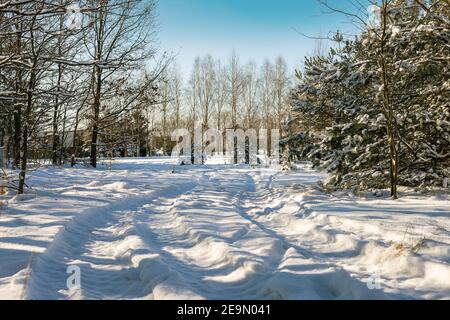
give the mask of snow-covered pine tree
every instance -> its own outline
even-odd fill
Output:
[[[285,141],[297,157],[304,157],[332,173],[327,185],[344,188],[357,187],[363,189],[386,188],[391,180],[392,167],[389,130],[392,130],[392,139],[397,154],[394,158],[398,173],[398,183],[410,186],[442,185],[448,180],[449,156],[449,58],[449,31],[444,12],[448,6],[435,6],[423,11],[418,3],[407,1],[388,2],[383,48],[380,41],[381,25],[369,27],[353,41],[344,41],[339,34],[335,37],[337,48],[331,49],[328,57],[315,57],[306,59],[304,75],[298,76],[299,83],[292,96],[292,113],[291,128],[296,127]],[[384,69],[380,65],[380,55],[384,58]],[[389,110],[384,102],[386,96],[389,101]],[[383,75],[389,88],[384,88]],[[387,126],[391,118],[391,129]]]
[[[393,56],[392,76],[393,100],[400,108],[397,115],[398,127],[402,149],[400,163],[399,179],[403,184],[417,186],[425,186],[429,185],[442,186],[445,179],[449,177],[450,159],[450,51],[449,43],[450,37],[449,25],[444,21],[448,15],[449,4],[444,1],[434,1],[429,8],[425,6],[421,8],[418,1],[408,2],[399,2],[398,7],[393,17],[390,40],[388,44]]]

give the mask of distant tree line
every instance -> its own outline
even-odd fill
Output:
[[[190,77],[184,80],[177,66],[167,54],[159,54],[155,45],[155,3],[151,0],[88,0],[80,1],[60,0],[54,1],[0,0],[0,143],[10,167],[20,173],[14,183],[20,193],[24,192],[27,170],[37,162],[59,165],[70,163],[73,167],[79,160],[96,168],[99,157],[169,155],[175,143],[170,139],[172,131],[179,128],[187,128],[193,132],[199,122],[204,128],[231,129],[265,129],[282,128],[289,111],[290,76],[286,62],[280,57],[273,63],[267,61],[259,68],[253,61],[243,65],[235,52],[225,64],[209,55],[195,59]]]
[[[268,129],[278,129],[282,130],[289,113],[289,97],[292,78],[285,60],[281,57],[277,58],[273,63],[267,59],[260,67],[254,62],[241,63],[237,54],[233,52],[225,63],[208,55],[196,58],[193,64],[191,73],[188,79],[182,79],[176,63],[166,70],[158,82],[158,93],[160,104],[156,113],[150,114],[152,131],[157,132],[163,139],[153,146],[164,154],[168,155],[172,149],[173,144],[170,140],[170,134],[174,129],[185,128],[193,133],[196,126],[200,125],[204,129],[213,128],[223,132],[227,129]]]

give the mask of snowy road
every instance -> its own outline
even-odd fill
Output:
[[[72,199],[79,207],[81,202],[87,205],[74,209],[74,216],[61,222],[63,226],[41,251],[35,254],[26,268],[24,255],[16,273],[11,271],[0,277],[0,298],[15,294],[27,299],[365,299],[396,298],[450,298],[450,230],[448,196],[425,197],[413,196],[404,198],[398,205],[389,200],[357,198],[347,194],[325,195],[314,188],[315,182],[324,176],[305,167],[291,173],[231,166],[177,167],[174,174],[169,162],[130,161],[119,162],[115,170],[100,172],[95,181],[92,171],[80,169],[75,186],[62,179],[46,188],[42,188],[42,176],[35,177],[41,194],[30,200],[11,202],[6,214],[0,217],[0,230],[12,234],[13,217],[23,223],[30,217],[20,214],[24,208],[45,207],[58,211],[56,203],[45,203],[57,195],[58,199]],[[67,289],[67,267],[79,266],[81,273],[81,289]],[[0,238],[0,267],[7,257],[2,254],[7,237]],[[31,241],[25,241],[17,234],[18,242],[29,246]],[[37,236],[27,235],[35,241]]]

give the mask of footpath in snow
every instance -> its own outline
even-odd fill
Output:
[[[24,196],[11,198],[0,208],[0,299],[450,299],[450,207],[448,195],[406,195],[397,201],[373,197],[357,197],[349,193],[323,194],[315,185],[325,176],[302,165],[292,172],[281,172],[270,169],[256,169],[244,166],[207,165],[203,166],[174,166],[170,159],[126,159],[113,162],[112,170],[96,170],[83,168],[67,169],[50,168],[33,171],[30,181],[33,190]],[[70,266],[80,269],[81,287],[68,289],[67,284]]]

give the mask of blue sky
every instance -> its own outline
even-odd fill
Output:
[[[327,9],[322,6],[315,0],[159,0],[158,7],[159,42],[163,50],[172,51],[178,55],[177,60],[185,76],[189,73],[194,58],[199,55],[211,54],[216,58],[220,58],[223,62],[227,61],[234,49],[239,55],[243,64],[250,59],[260,63],[266,58],[274,60],[279,55],[284,56],[291,69],[300,66],[304,56],[313,52],[315,41],[301,36],[299,32],[314,36],[327,34],[329,30],[339,29],[348,32],[354,32],[354,27],[349,23],[348,19],[338,14],[329,14]],[[330,0],[328,3],[342,7],[348,6],[344,0]]]

